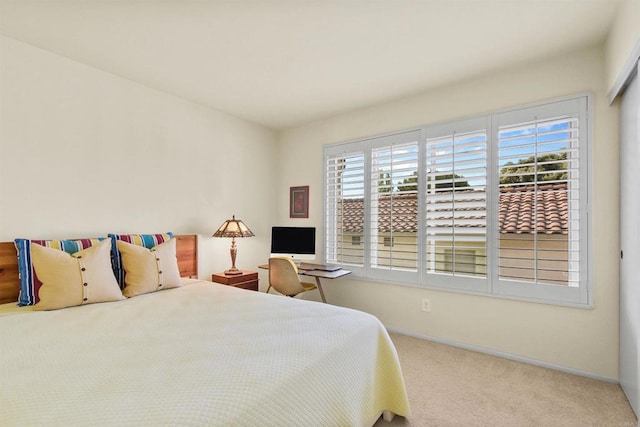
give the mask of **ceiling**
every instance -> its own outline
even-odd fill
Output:
[[[137,82],[275,129],[283,129],[486,73],[499,68],[526,62],[603,42],[614,19],[619,0],[226,0],[0,0],[0,29],[2,34]]]

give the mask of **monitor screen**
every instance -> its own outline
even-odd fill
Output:
[[[271,245],[271,256],[288,256],[296,260],[315,260],[315,247],[316,231],[315,227],[290,227],[272,226]]]

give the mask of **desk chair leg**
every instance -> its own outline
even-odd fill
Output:
[[[316,276],[315,279],[316,280],[316,284],[320,293],[323,303],[326,303],[326,301],[323,290],[321,285],[320,278]]]

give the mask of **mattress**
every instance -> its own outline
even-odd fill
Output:
[[[0,316],[0,425],[119,425],[350,426],[372,425],[384,411],[404,416],[408,414],[408,401],[396,351],[384,327],[375,316],[350,309],[239,289],[202,281],[190,281],[187,285],[115,302],[94,304],[45,312],[9,309]]]

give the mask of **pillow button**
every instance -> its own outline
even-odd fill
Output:
[[[83,286],[86,286],[84,287],[88,286],[88,283],[84,282],[86,283],[83,283]]]
[[[81,270],[82,271],[86,271],[86,268],[82,267]]]

